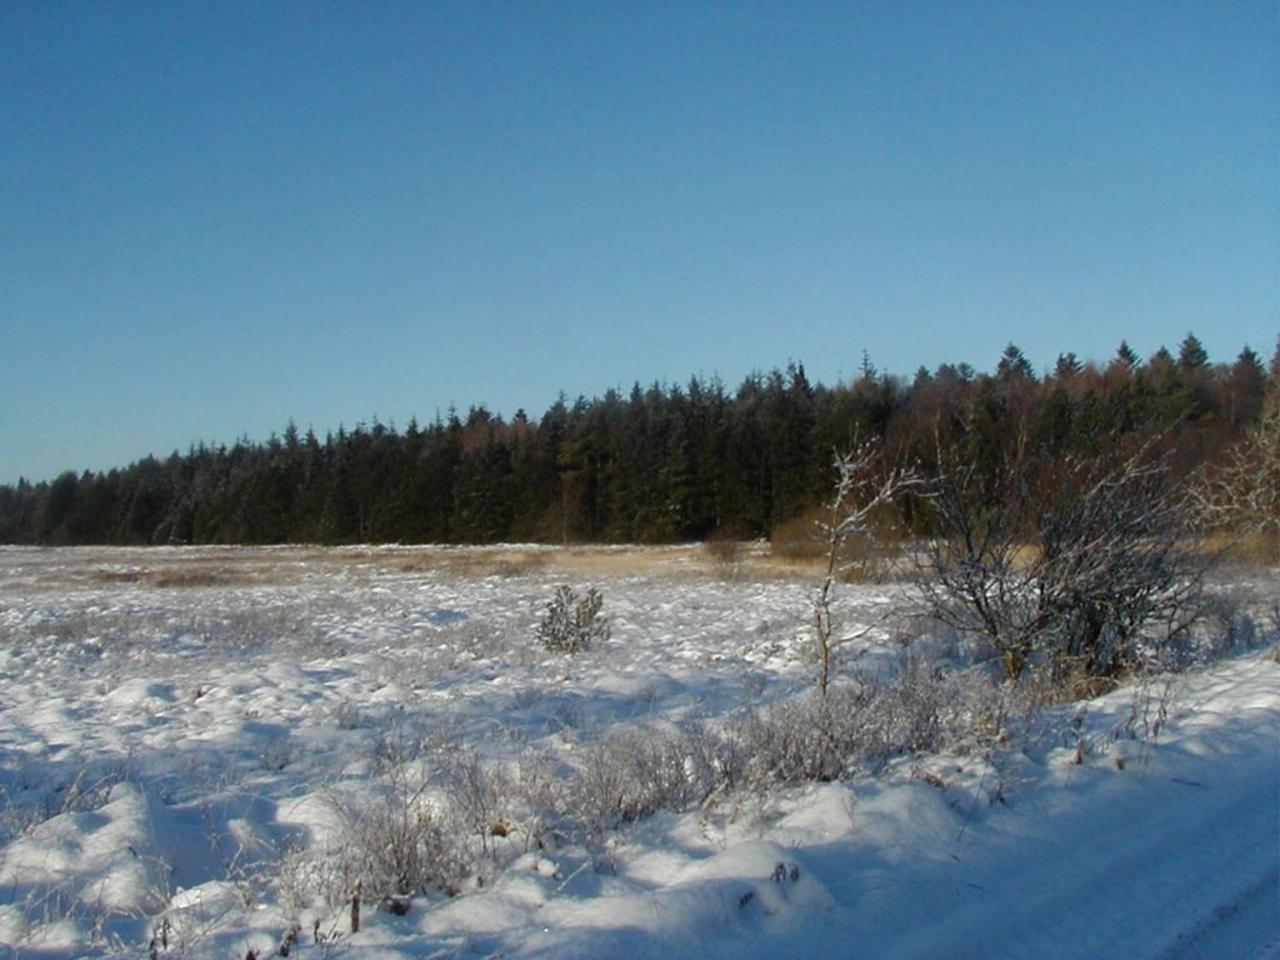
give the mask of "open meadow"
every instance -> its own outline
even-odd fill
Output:
[[[830,610],[841,644],[828,693],[817,696],[812,599],[819,574],[803,561],[777,562],[758,544],[737,547],[581,548],[0,548],[0,956],[204,958],[617,957],[1280,957],[1280,577],[1258,569],[1215,574],[1208,611],[1187,638],[1179,672],[1143,672],[1089,700],[1067,702],[1058,692],[1004,684],[976,641],[921,618],[910,583],[838,583]],[[560,584],[573,588],[566,624],[592,588],[603,598],[596,618],[582,617],[584,650],[556,650],[546,612]]]

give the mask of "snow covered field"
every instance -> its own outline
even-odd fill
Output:
[[[0,549],[0,941],[9,956],[304,957],[1209,957],[1280,958],[1280,666],[1269,653],[1276,628],[1260,615],[1235,654],[1204,668],[985,727],[936,753],[871,747],[836,781],[761,777],[732,744],[776,742],[786,727],[767,707],[802,699],[813,681],[808,579],[727,575],[695,548],[573,554],[525,547],[496,549]],[[544,606],[558,583],[601,588],[612,630],[608,641],[576,657],[548,654],[534,637]],[[839,657],[870,676],[892,677],[911,651],[956,658],[955,638],[917,636],[910,625],[889,621]],[[894,587],[842,586],[836,610],[846,628],[879,622],[896,601]],[[939,686],[929,673],[923,687],[946,698],[937,715],[982,714],[994,684]],[[363,887],[373,863],[433,881],[400,897]],[[1248,599],[1264,610],[1280,597],[1275,580],[1255,576]],[[897,731],[919,720],[850,699]],[[609,780],[632,771],[655,777],[645,790]],[[361,880],[361,930],[352,934],[352,891]]]

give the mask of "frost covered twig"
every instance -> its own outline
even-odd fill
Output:
[[[825,572],[811,600],[814,633],[819,661],[818,690],[824,697],[829,686],[832,654],[836,646],[867,635],[873,627],[868,627],[852,636],[836,638],[831,609],[835,582],[842,571],[841,557],[845,546],[852,539],[874,539],[876,535],[872,520],[876,514],[908,490],[922,486],[924,481],[914,466],[895,465],[882,473],[880,444],[871,439],[858,444],[852,450],[834,455],[836,480],[832,497],[826,506],[824,519],[819,521],[819,530],[825,546]]]

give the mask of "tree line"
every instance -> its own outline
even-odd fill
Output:
[[[1154,437],[1171,452],[1175,472],[1186,476],[1225,452],[1258,423],[1269,396],[1280,394],[1280,341],[1269,365],[1248,346],[1230,363],[1212,363],[1199,340],[1189,333],[1174,353],[1162,348],[1144,361],[1124,342],[1106,363],[1083,363],[1071,352],[1060,355],[1053,369],[1038,375],[1019,348],[1010,343],[990,374],[952,363],[905,378],[879,372],[865,355],[857,377],[831,386],[810,382],[801,363],[748,376],[732,391],[716,378],[606,392],[599,398],[559,399],[537,420],[520,411],[508,420],[479,405],[399,429],[376,421],[320,436],[291,424],[265,441],[193,448],[103,472],[66,472],[51,481],[0,486],[0,542],[18,544],[284,543],[574,541],[658,543],[698,540],[714,535],[759,538],[815,508],[831,493],[833,453],[873,437],[887,459],[936,469],[941,450],[958,453],[977,471],[999,471],[1014,444],[1035,450],[1043,461],[1082,455],[1123,436]],[[919,533],[926,519],[904,517]]]

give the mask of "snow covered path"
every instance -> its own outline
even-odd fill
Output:
[[[947,849],[954,862],[922,878],[907,905],[899,895],[863,901],[879,917],[899,910],[901,934],[871,954],[892,957],[962,956],[1043,957],[1255,957],[1274,949],[1280,911],[1280,664],[1258,660],[1197,679],[1182,708],[1192,715],[1165,741],[1119,770],[1105,758],[1095,767],[1060,766],[1053,780],[1031,796],[971,827]]]

